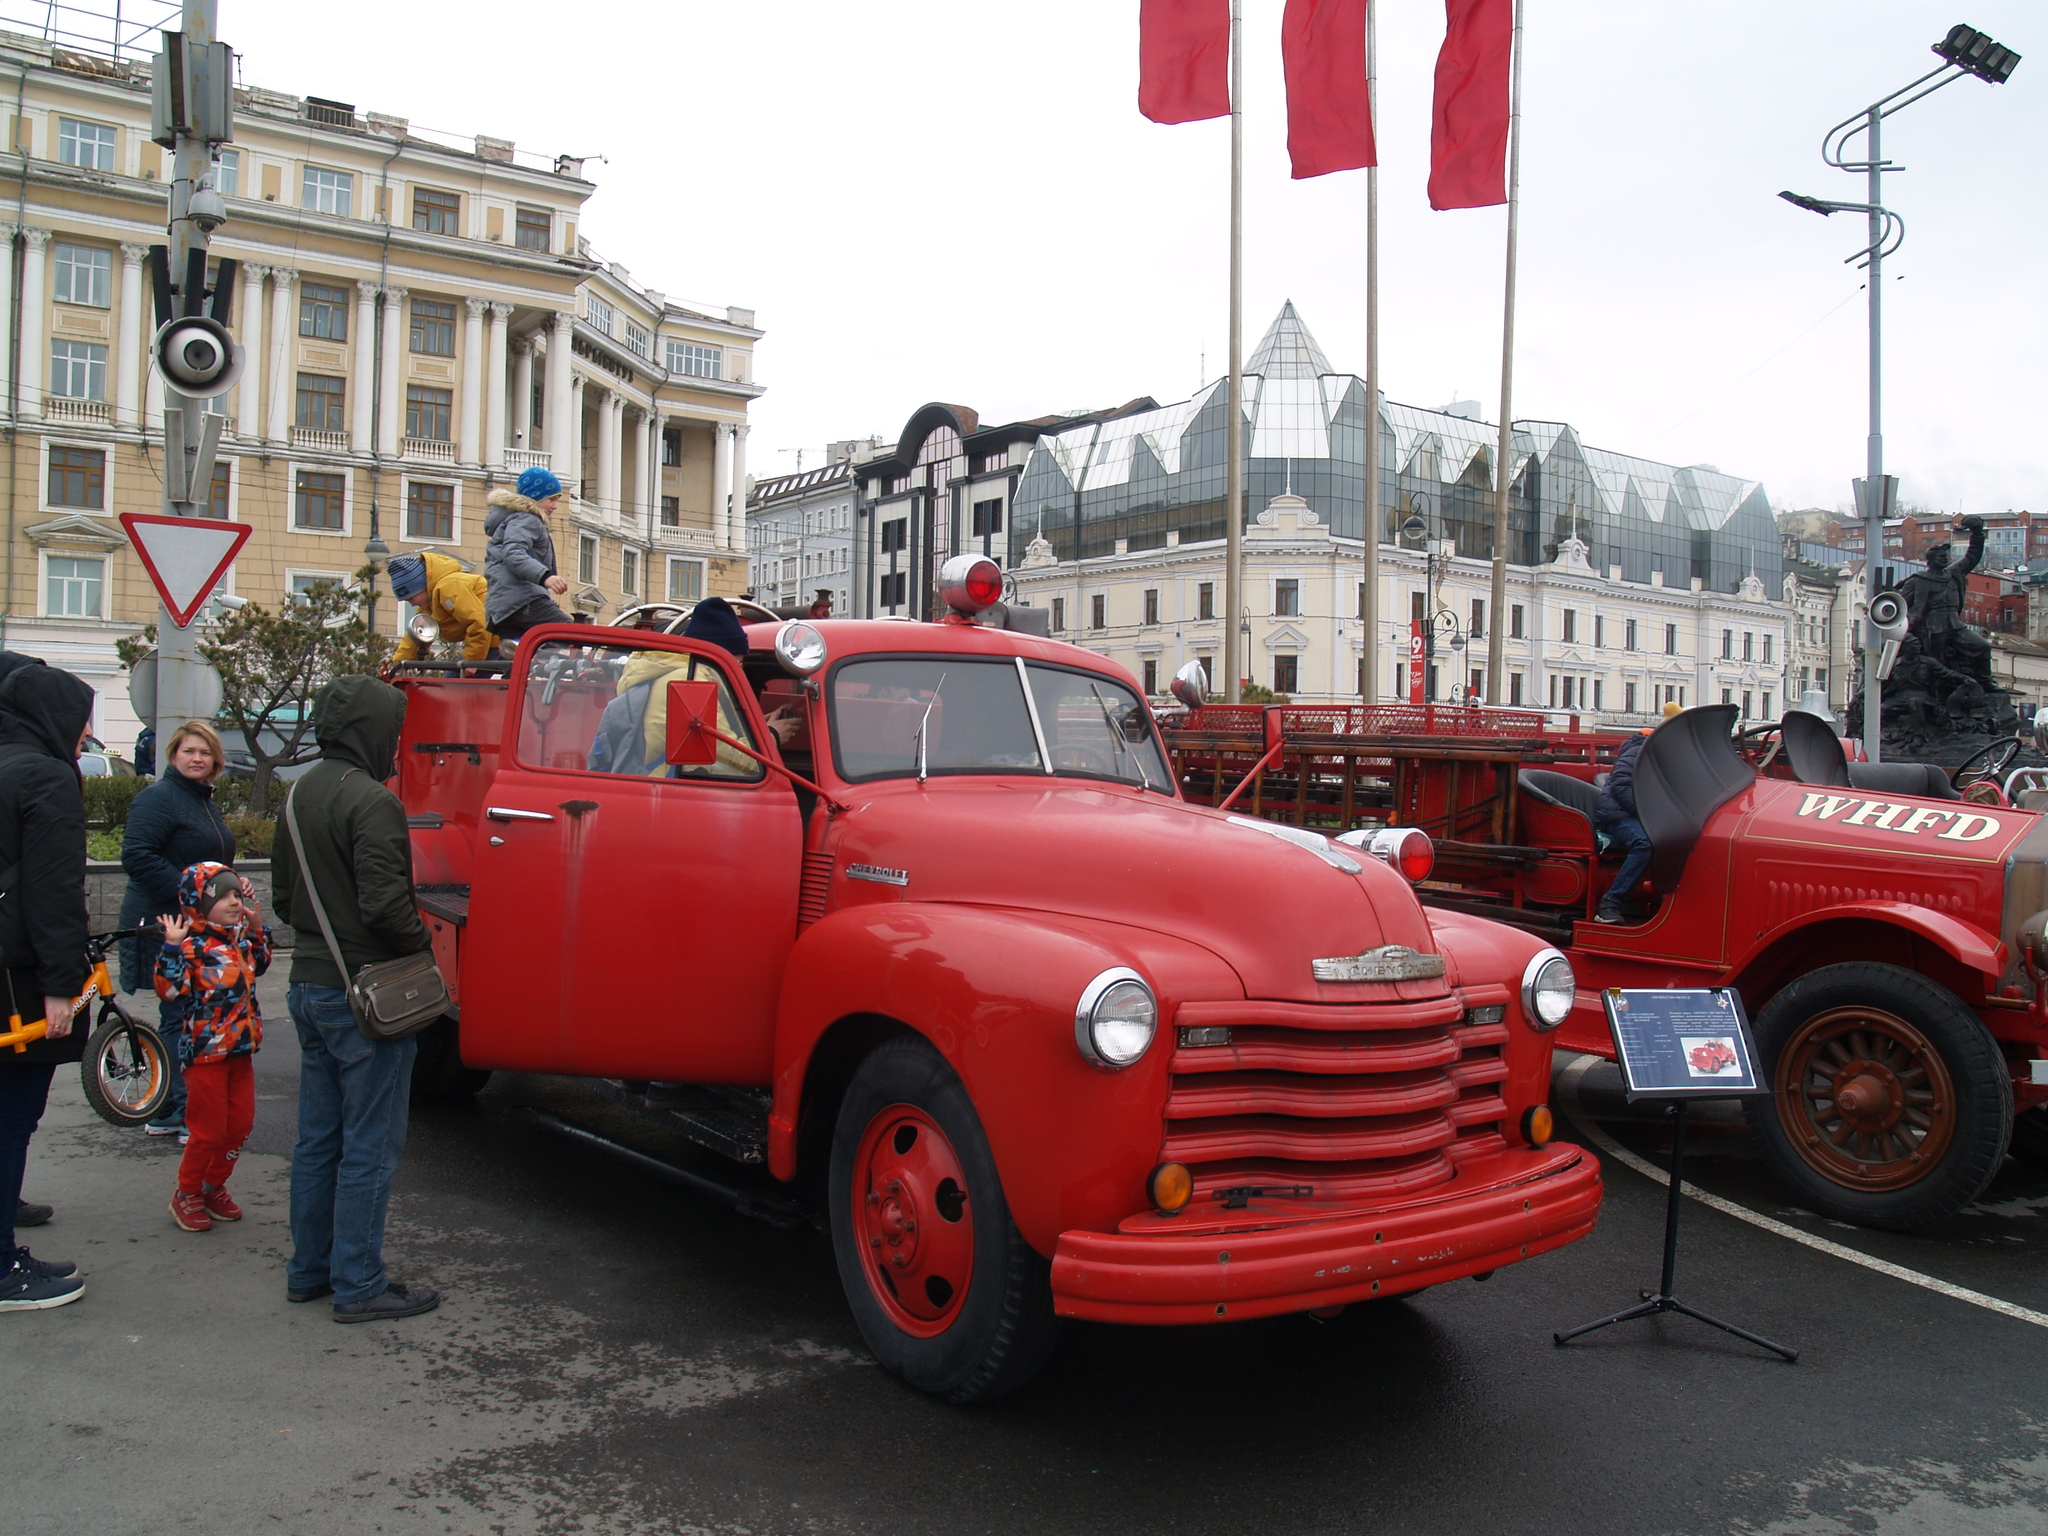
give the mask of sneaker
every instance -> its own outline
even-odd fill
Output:
[[[77,1275],[77,1265],[70,1261],[44,1261],[35,1259],[26,1247],[16,1249],[15,1261],[17,1265],[43,1278],[67,1279]]]
[[[161,1136],[179,1136],[182,1140],[187,1133],[182,1121],[162,1121],[152,1120],[144,1123],[143,1128],[146,1135],[154,1137]]]
[[[179,1126],[176,1131],[177,1142],[180,1147],[188,1145],[191,1138],[190,1129],[184,1126]]]
[[[242,1219],[242,1211],[223,1186],[211,1186],[204,1189],[200,1197],[206,1210],[215,1221],[233,1222]]]
[[[333,1295],[333,1286],[327,1282],[321,1282],[313,1286],[301,1288],[288,1288],[286,1292],[286,1301],[296,1304],[306,1303]]]
[[[332,1309],[333,1319],[340,1324],[414,1316],[435,1309],[441,1300],[437,1291],[422,1287],[410,1287],[393,1281],[382,1294],[360,1302],[335,1305]]]
[[[1616,909],[1602,908],[1597,911],[1594,919],[1595,923],[1612,925],[1624,923],[1623,913]]]
[[[14,1224],[17,1229],[42,1225],[50,1220],[54,1213],[53,1207],[18,1199]]]
[[[0,1312],[51,1309],[81,1299],[84,1290],[83,1281],[75,1277],[59,1278],[43,1275],[18,1264],[0,1275]]]
[[[184,1230],[192,1232],[203,1232],[211,1229],[213,1222],[208,1212],[207,1206],[201,1195],[180,1190],[174,1193],[169,1203],[169,1209],[177,1225]]]

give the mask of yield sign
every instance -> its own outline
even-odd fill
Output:
[[[118,516],[176,627],[186,628],[254,530],[252,525],[210,519],[127,513]]]

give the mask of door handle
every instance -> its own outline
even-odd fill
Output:
[[[550,813],[503,807],[487,807],[486,814],[489,819],[502,822],[522,821],[551,822],[556,818]]]

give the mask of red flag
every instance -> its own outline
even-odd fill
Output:
[[[1140,0],[1140,78],[1138,98],[1141,114],[1158,123],[1173,124],[1228,115],[1230,109],[1229,78],[1229,0]]]
[[[1295,180],[1377,164],[1365,66],[1366,0],[1287,0],[1282,23],[1282,45],[1287,95],[1289,152]]]
[[[1497,205],[1507,202],[1505,164],[1509,129],[1514,0],[1446,0],[1447,34],[1436,65],[1429,195],[1432,208],[1439,210]]]

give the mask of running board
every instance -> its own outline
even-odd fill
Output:
[[[813,1215],[794,1202],[732,1185],[698,1172],[662,1161],[565,1120],[551,1112],[524,1105],[512,1107],[511,1115],[575,1143],[600,1151],[636,1168],[705,1195],[741,1214],[787,1232],[815,1226]]]
[[[652,1117],[693,1142],[732,1161],[747,1165],[765,1165],[767,1152],[768,1095],[740,1089],[679,1085],[675,1092],[697,1095],[703,1102],[692,1105],[662,1103],[649,1098],[646,1084],[609,1079],[586,1080],[604,1097]]]

